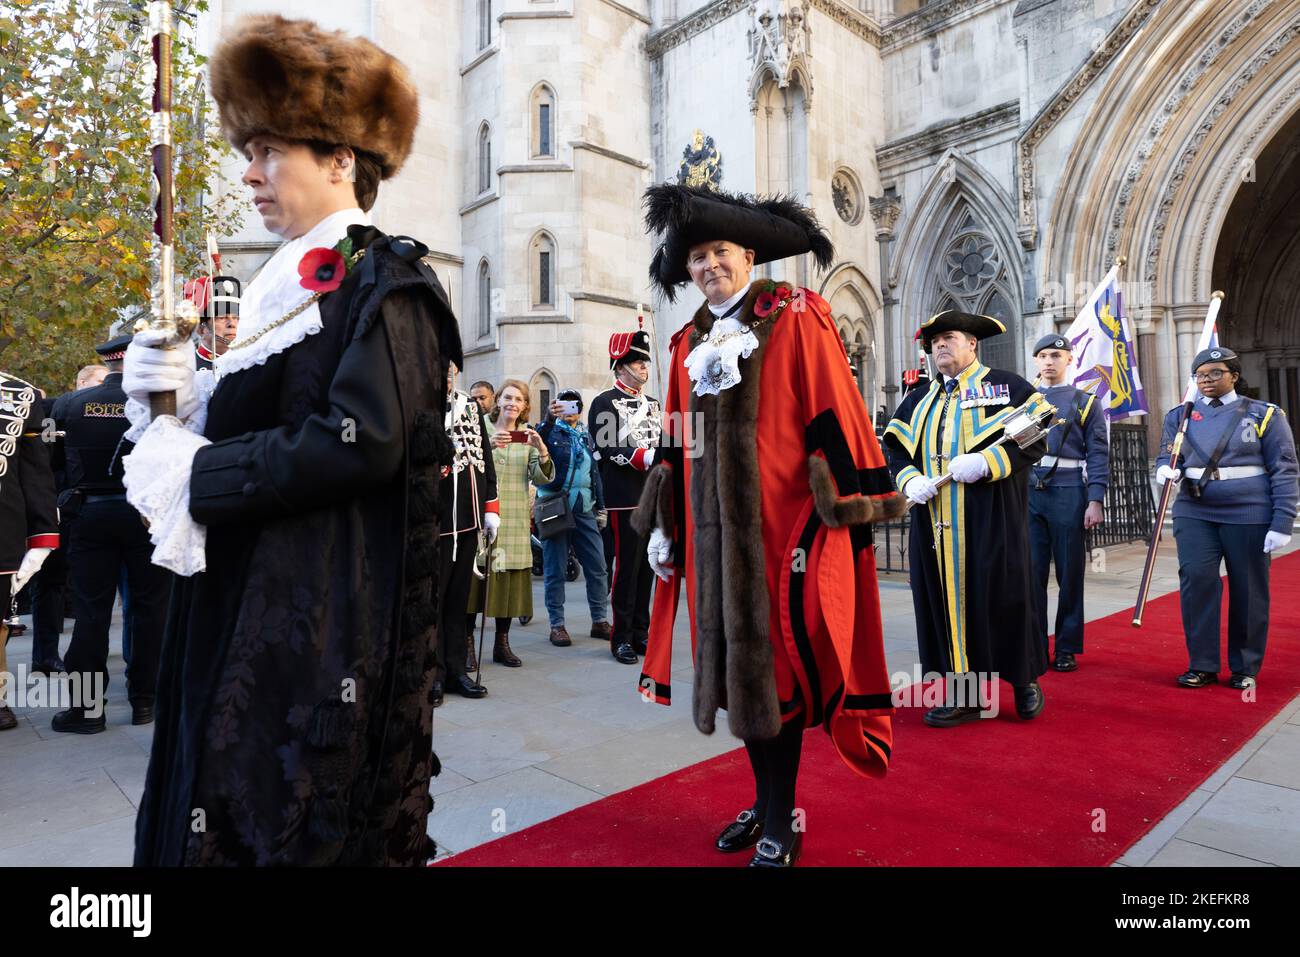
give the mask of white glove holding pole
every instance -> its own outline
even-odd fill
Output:
[[[183,421],[193,414],[201,403],[195,385],[195,374],[192,350],[184,346],[158,347],[164,334],[154,330],[146,330],[135,335],[128,347],[124,359],[122,389],[130,397],[147,405],[151,393],[175,392],[177,401],[177,417]]]
[[[484,521],[484,530],[488,543],[494,543],[497,537],[500,525],[500,517],[498,513],[492,512],[486,512],[483,517]]]
[[[665,582],[670,581],[673,571],[671,564],[672,548],[672,542],[662,531],[656,528],[651,533],[647,548],[647,554],[650,566],[656,575]]]
[[[902,490],[905,498],[913,505],[922,505],[938,494],[938,489],[932,480],[923,476],[915,476],[907,482]]]
[[[988,463],[984,456],[978,453],[964,453],[952,459],[949,470],[956,481],[964,483],[972,483],[987,477],[990,473]]]
[[[1182,470],[1172,468],[1167,465],[1162,465],[1157,470],[1156,475],[1157,483],[1162,486],[1167,482],[1177,482],[1181,480],[1182,474]]]
[[[1268,554],[1277,549],[1283,548],[1287,546],[1293,536],[1269,530],[1267,533],[1263,547],[1263,553]]]
[[[17,594],[31,577],[40,569],[46,559],[54,549],[47,547],[28,548],[22,559],[19,568],[12,578],[11,591],[11,596]]]

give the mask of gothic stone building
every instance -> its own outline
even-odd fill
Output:
[[[466,379],[517,377],[532,383],[535,410],[560,387],[576,386],[589,396],[608,384],[605,344],[611,332],[636,327],[639,305],[662,350],[697,305],[689,290],[674,307],[652,301],[645,275],[652,245],[640,227],[640,193],[649,183],[681,177],[731,190],[790,193],[813,207],[832,233],[838,260],[825,275],[796,260],[760,272],[805,283],[831,302],[867,405],[879,414],[897,404],[902,370],[917,364],[913,334],[923,318],[949,305],[999,316],[1009,332],[981,346],[985,362],[1032,375],[1028,345],[1049,330],[1064,329],[1118,256],[1145,387],[1155,413],[1177,402],[1212,290],[1226,291],[1219,337],[1242,354],[1249,386],[1300,417],[1300,0],[453,0],[423,7],[382,0],[214,0],[203,26],[207,36],[247,10],[273,8],[367,35],[407,62],[421,87],[423,116],[414,155],[401,175],[382,190],[375,217],[385,228],[422,237],[457,305],[468,352]],[[230,245],[247,273],[272,246],[252,223]]]

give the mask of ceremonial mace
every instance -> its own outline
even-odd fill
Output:
[[[150,140],[155,219],[153,228],[150,318],[137,320],[132,330],[137,334],[149,330],[162,334],[156,342],[158,347],[173,348],[189,340],[198,321],[197,308],[188,300],[177,301],[175,284],[174,227],[174,187],[172,116],[173,76],[172,65],[173,23],[171,4],[165,0],[151,0],[148,9],[154,71]],[[176,393],[150,393],[150,418],[177,414]]]
[[[1173,492],[1174,482],[1166,481],[1162,486],[1153,532],[1149,543],[1132,620],[1132,627],[1140,627],[1152,579],[1166,514]],[[1184,397],[1181,421],[1171,448],[1169,467],[1176,470],[1179,466],[1182,446],[1188,429],[1197,393],[1196,377],[1193,369]],[[1207,349],[1214,334],[1217,315],[1225,295],[1222,291],[1214,291],[1212,295],[1196,353]]]
[[[1008,415],[1003,424],[1003,435],[984,450],[990,449],[1012,442],[1023,449],[1045,437],[1049,431],[1064,420],[1056,418],[1057,410],[1050,406],[1041,412],[1035,414],[1030,408],[1037,400],[1031,399]],[[936,489],[940,489],[954,481],[953,473],[947,472],[934,481]]]

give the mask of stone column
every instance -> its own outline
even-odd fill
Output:
[[[882,301],[885,372],[885,383],[883,387],[885,411],[886,417],[892,416],[900,389],[898,381],[900,375],[899,364],[895,356],[895,340],[894,307],[898,301],[892,295],[889,284],[891,247],[894,239],[894,228],[901,211],[901,201],[892,186],[880,197],[869,197],[869,209],[875,225],[880,261],[880,292]]]

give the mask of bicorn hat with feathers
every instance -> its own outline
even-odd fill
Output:
[[[754,251],[756,265],[810,252],[823,271],[833,263],[834,247],[812,211],[785,196],[759,197],[742,194],[730,194],[706,188],[666,183],[650,187],[645,193],[645,221],[648,231],[664,234],[650,266],[650,281],[670,302],[675,299],[676,287],[691,280],[686,266],[688,249],[700,243],[724,239]]]
[[[286,19],[277,15],[256,15],[242,19],[233,33],[221,43],[210,62],[211,91],[217,103],[223,134],[240,151],[251,137],[260,134],[296,141],[315,141],[345,146],[377,156],[383,179],[398,172],[411,149],[418,118],[418,93],[403,64],[368,40],[336,31],[325,31],[311,21]]]

